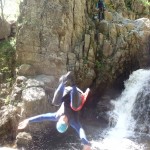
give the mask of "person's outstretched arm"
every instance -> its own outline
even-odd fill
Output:
[[[84,147],[83,145],[83,150],[91,150],[91,145],[89,141],[87,140],[85,132],[80,123],[75,121],[76,120],[72,119],[70,121],[71,128],[72,126],[76,131],[78,134],[80,138],[82,143],[83,143]]]

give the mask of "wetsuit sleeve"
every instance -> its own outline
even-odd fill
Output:
[[[62,102],[61,106],[57,112],[57,115],[58,117],[64,114],[65,113],[65,109],[64,102]]]
[[[49,121],[57,121],[58,119],[57,115],[56,114],[58,113],[54,112],[56,113],[48,113],[40,115],[35,116],[30,118],[28,118],[29,122],[29,123],[36,122]]]
[[[71,128],[72,126],[76,131],[78,134],[80,138],[82,143],[85,145],[91,145],[89,141],[87,140],[85,132],[81,125],[79,121],[74,121],[76,120],[72,119],[70,121]]]
[[[65,87],[63,83],[60,83],[54,94],[52,102],[52,104],[56,106],[60,106],[62,102],[62,99]]]

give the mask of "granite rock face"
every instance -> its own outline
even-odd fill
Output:
[[[0,135],[4,137],[8,134],[7,129],[12,132],[12,135],[15,135],[17,122],[23,119],[35,115],[52,111],[56,111],[56,107],[52,107],[50,104],[55,90],[58,85],[58,80],[60,76],[68,71],[74,71],[76,78],[76,84],[83,90],[90,86],[96,89],[97,94],[105,92],[106,88],[119,78],[129,75],[133,70],[146,67],[150,65],[150,32],[149,7],[135,0],[128,1],[122,0],[105,0],[106,6],[105,19],[100,22],[93,17],[98,13],[95,7],[96,1],[90,0],[23,0],[20,5],[20,17],[18,18],[17,37],[16,45],[17,63],[19,66],[17,70],[17,77],[8,100],[16,106],[11,117],[2,115],[1,116],[4,120],[1,128],[4,134]],[[10,34],[10,28],[6,23],[7,31],[4,35],[3,32],[5,29],[0,28],[0,39],[4,38]],[[26,135],[20,133],[21,141],[27,136],[27,143],[31,141],[30,135]],[[1,109],[5,104],[5,100],[0,98],[0,103]],[[101,98],[99,95],[96,98],[98,102]],[[109,122],[107,116],[103,117]],[[0,75],[0,83],[2,79],[2,75]],[[94,101],[95,94],[91,99]],[[100,102],[98,107],[102,108]],[[15,132],[11,130],[12,126]],[[103,109],[104,112],[109,110]],[[19,115],[19,119],[15,117]],[[37,125],[37,130],[40,129]],[[2,128],[6,126],[8,128]]]
[[[95,9],[96,1],[90,0],[54,0],[25,0],[20,4],[21,12],[19,20],[19,27],[17,33],[17,63],[20,64],[18,71],[18,76],[25,76],[27,80],[21,89],[21,94],[15,97],[13,97],[14,92],[11,97],[15,100],[19,99],[23,104],[22,110],[24,110],[23,117],[22,119],[33,115],[55,110],[47,102],[53,98],[54,91],[58,84],[58,80],[60,76],[68,71],[74,71],[76,78],[76,84],[83,90],[91,85],[100,93],[104,92],[108,86],[109,86],[116,80],[120,79],[121,77],[128,76],[135,69],[149,66],[150,55],[149,52],[150,47],[149,43],[150,33],[150,21],[148,17],[149,12],[146,6],[146,13],[139,11],[136,15],[136,4],[132,1],[131,11],[128,11],[128,3],[123,0],[114,1],[106,0],[106,4],[105,19],[100,22],[93,17],[98,13]],[[139,18],[141,16],[144,18]]]
[[[24,0],[20,6],[21,13],[19,21],[20,21],[20,27],[18,31],[17,46],[17,62],[21,65],[18,70],[19,75],[32,76],[43,74],[57,77],[55,83],[58,83],[57,79],[64,73],[71,69],[76,72],[77,83],[82,89],[92,84],[94,79],[98,79],[95,83],[99,85],[102,82],[109,81],[110,83],[127,70],[127,66],[130,64],[132,68],[128,68],[128,73],[136,68],[144,67],[149,64],[149,52],[148,54],[149,46],[148,42],[149,40],[149,19],[145,18],[137,19],[139,17],[134,15],[135,11],[138,6],[135,3],[135,1],[131,1],[131,12],[128,11],[128,4],[125,0],[113,1],[105,1],[106,4],[105,19],[100,22],[93,19],[93,15],[95,15],[95,2],[90,0],[88,1],[84,0],[82,1],[76,0],[64,1],[66,0],[56,1],[49,0],[45,1],[40,0],[36,1]],[[143,17],[147,17],[149,13],[147,7],[141,4],[140,7],[146,7],[145,14],[142,10]],[[99,81],[100,78],[105,81]]]

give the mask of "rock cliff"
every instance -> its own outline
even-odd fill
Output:
[[[77,85],[84,90],[87,86],[91,86],[102,91],[112,84],[117,80],[123,81],[123,79],[129,75],[134,69],[146,67],[149,65],[149,54],[150,44],[149,46],[150,34],[149,5],[137,0],[127,1],[129,0],[120,0],[116,1],[110,0],[105,1],[106,6],[105,19],[100,22],[96,19],[94,19],[97,12],[95,8],[96,4],[96,1],[76,0],[54,0],[35,0],[31,1],[25,0],[21,3],[20,8],[21,14],[19,18],[19,24],[17,38],[17,61],[19,65],[18,71],[18,75],[34,78],[39,75],[44,75],[48,78],[53,78],[52,84],[49,82],[50,88],[54,89],[57,85],[58,79],[61,75],[69,70],[75,71]]]
[[[105,1],[106,5],[105,17],[106,19],[100,22],[94,19],[96,1],[75,0],[65,1],[67,0],[54,1],[50,0],[40,1],[33,0],[33,1],[24,0],[20,7],[21,15],[19,19],[20,23],[17,40],[17,62],[21,65],[19,69],[19,75],[34,76],[43,74],[55,77],[57,82],[57,78],[68,70],[76,70],[78,82],[84,88],[92,84],[94,79],[102,78],[112,81],[117,78],[118,74],[123,72],[126,68],[130,73],[136,65],[136,68],[146,66],[148,62],[149,52],[149,26],[150,22],[148,18],[149,11],[149,7],[144,6],[144,4],[134,1],[129,2],[123,0],[113,1],[107,0]],[[137,19],[140,17],[148,17],[146,18]],[[130,65],[131,68],[127,67]]]

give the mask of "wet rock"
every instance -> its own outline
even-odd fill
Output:
[[[132,111],[132,114],[136,122],[135,129],[135,131],[137,131],[149,134],[150,132],[150,117],[149,119],[150,113],[150,100],[149,102],[150,97],[150,93],[148,92],[150,87],[150,82],[149,80],[138,94]]]
[[[100,111],[105,112],[113,110],[114,108],[113,104],[110,102],[110,97],[108,96],[103,96],[101,101],[98,102],[97,106]]]
[[[30,145],[32,141],[32,137],[30,133],[23,132],[19,132],[17,136],[16,137],[16,144],[18,148],[26,148]]]
[[[103,122],[107,123],[108,126],[111,127],[115,126],[116,122],[116,121],[115,117],[116,118],[115,114],[112,113],[112,111],[114,108],[113,102],[112,104],[110,101],[110,97],[105,95],[105,96],[102,97],[101,101],[98,102],[96,110],[97,118],[97,119],[101,121],[103,120]]]
[[[5,106],[1,107],[0,114],[0,135],[1,139],[0,140],[2,144],[6,139],[7,142],[10,141],[14,140],[16,135],[16,130],[18,122],[18,118],[19,119],[17,115],[16,108],[14,106],[8,105],[10,106]]]

